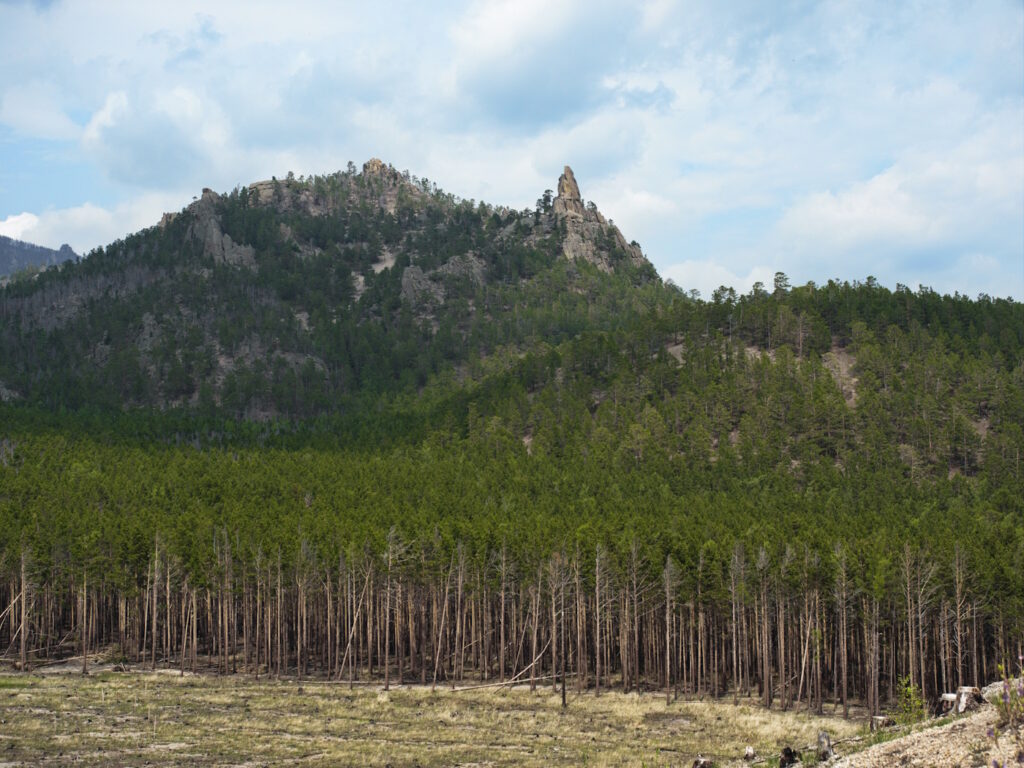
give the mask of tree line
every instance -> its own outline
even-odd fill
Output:
[[[638,473],[595,458],[571,466],[530,456],[522,447],[465,441],[373,455],[255,450],[137,449],[39,436],[4,442],[0,519],[6,520],[0,547],[0,643],[21,670],[74,657],[86,670],[90,651],[111,648],[131,665],[357,681],[443,685],[499,684],[564,685],[570,691],[634,690],[668,696],[757,696],[768,707],[864,704],[876,713],[895,696],[907,676],[931,698],[959,684],[983,684],[1021,651],[1024,623],[1019,502],[976,492],[960,479],[923,486],[906,482],[879,492],[884,477],[870,470],[828,487],[801,488],[785,477],[765,478],[761,488],[742,481],[713,492],[698,488],[675,493],[658,474]]]

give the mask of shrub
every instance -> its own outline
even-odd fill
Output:
[[[1015,761],[1019,764],[1024,764],[1024,655],[1018,657],[1018,676],[1016,680],[1011,679],[1010,674],[1001,664],[998,669],[1002,678],[1002,685],[995,703],[999,717],[998,725],[988,733],[996,741],[1001,734],[1008,733],[1015,739],[1016,749]],[[996,760],[992,760],[993,768],[1006,768],[1006,764],[1001,764]]]
[[[920,722],[926,718],[927,711],[920,689],[912,682],[909,675],[899,680],[898,687],[898,700],[896,709],[893,716],[897,723],[902,726],[910,725]]]

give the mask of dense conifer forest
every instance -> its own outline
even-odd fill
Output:
[[[585,230],[546,193],[531,210],[517,212],[453,198],[426,181],[368,164],[363,172],[270,183],[203,198],[164,224],[0,291],[0,599],[0,650],[22,670],[109,646],[131,663],[228,672],[454,685],[469,680],[645,691],[671,697],[758,695],[768,707],[864,704],[872,713],[885,709],[908,678],[931,699],[959,684],[985,683],[1021,652],[1024,635],[1024,308],[1011,300],[949,296],[866,280],[792,286],[784,275],[741,296],[725,287],[704,299],[662,282],[595,210]],[[593,258],[566,258],[572,237],[589,242]]]

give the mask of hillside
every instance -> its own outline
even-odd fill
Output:
[[[571,170],[527,212],[461,200],[377,161],[330,176],[262,182],[221,195],[210,191],[159,225],[0,292],[0,599],[26,621],[0,624],[0,642],[18,651],[18,665],[115,642],[133,659],[234,670],[407,680],[509,679],[532,670],[583,690],[608,686],[694,696],[755,695],[767,706],[821,710],[826,699],[883,711],[909,678],[929,700],[959,683],[984,680],[1014,656],[1024,629],[1024,305],[879,286],[873,278],[791,286],[784,273],[742,295],[724,286],[705,301],[661,281],[638,248],[580,196]],[[79,600],[97,620],[83,629]]]
[[[77,254],[66,244],[62,245],[60,249],[54,250],[0,235],[0,279],[18,272],[28,270],[36,270],[74,260],[78,258]]]
[[[658,282],[652,267],[593,206],[584,207],[570,169],[554,199],[548,194],[534,211],[519,212],[458,199],[373,159],[362,168],[311,179],[260,182],[223,196],[208,190],[184,211],[166,215],[159,225],[116,243],[39,280],[8,286],[0,296],[0,379],[9,390],[50,408],[90,406],[219,407],[243,417],[308,416],[338,409],[338,397],[419,388],[430,376],[505,349],[566,340],[585,328],[610,331],[637,308],[657,301],[658,291],[641,294],[627,289]]]

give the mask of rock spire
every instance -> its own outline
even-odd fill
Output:
[[[637,266],[645,266],[647,262],[638,245],[626,241],[617,227],[605,219],[593,204],[589,209],[585,207],[572,169],[567,164],[558,181],[558,193],[553,203],[553,210],[556,217],[562,220],[564,228],[563,253],[569,261],[584,261],[592,263],[604,271],[613,271],[615,263],[625,259]]]
[[[571,168],[567,164],[558,182],[558,193],[554,203],[554,209],[556,213],[584,216],[584,208],[577,183]]]

